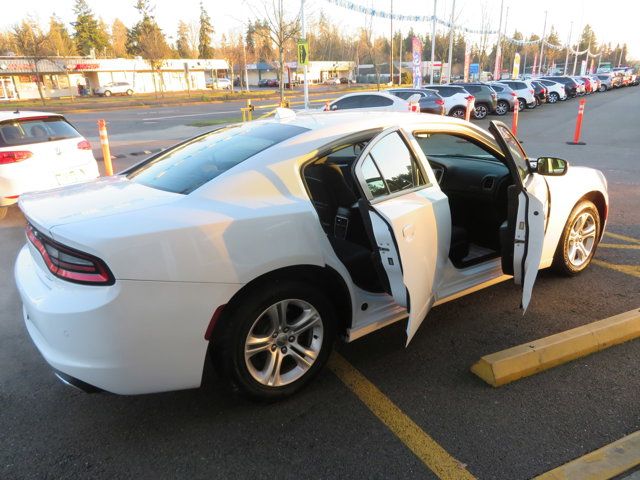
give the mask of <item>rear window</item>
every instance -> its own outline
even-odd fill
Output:
[[[131,180],[153,188],[176,193],[187,194],[247,159],[270,147],[308,130],[298,126],[274,123],[227,127],[189,141],[172,149],[164,154],[129,170],[126,176]]]
[[[33,144],[65,139],[82,137],[63,117],[33,117],[13,120],[0,123],[0,147],[7,147],[11,146]]]

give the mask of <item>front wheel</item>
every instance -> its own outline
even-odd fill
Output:
[[[549,103],[556,103],[559,99],[559,94],[555,92],[551,92],[549,96]]]
[[[508,102],[503,100],[499,100],[497,104],[495,112],[498,116],[502,116],[506,114],[509,111],[510,107]]]
[[[601,221],[599,213],[595,205],[590,201],[585,200],[576,205],[571,213],[563,231],[554,259],[554,268],[562,274],[570,276],[576,275],[586,269],[594,256],[601,233]]]
[[[486,105],[480,104],[475,107],[474,113],[474,117],[479,120],[483,119],[488,115],[489,111]]]
[[[106,97],[110,97],[112,94],[112,92],[108,90],[104,92],[104,96]]]
[[[305,386],[319,371],[327,361],[335,338],[336,315],[331,302],[319,289],[310,285],[291,282],[282,282],[252,291],[233,307],[226,322],[226,327],[213,347],[214,360],[223,375],[246,396],[260,401],[274,401],[290,396]]]
[[[128,89],[126,92],[127,97],[128,96],[132,96],[134,92],[133,91],[132,89]]]

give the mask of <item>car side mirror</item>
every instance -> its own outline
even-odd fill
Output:
[[[549,176],[561,176],[567,173],[568,166],[568,162],[562,159],[553,157],[541,157],[536,160],[535,172],[539,174]]]

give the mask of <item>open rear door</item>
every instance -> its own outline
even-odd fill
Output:
[[[522,285],[521,307],[525,312],[529,303],[542,256],[548,201],[548,187],[543,177],[531,171],[524,150],[506,125],[497,121],[492,121],[489,128],[504,153],[508,167],[515,182],[509,189],[508,198],[509,202],[507,224],[501,231],[502,254],[502,267],[505,274],[513,275],[515,284]]]
[[[417,161],[401,132],[395,129],[389,129],[382,133],[366,146],[354,168],[355,175],[366,199],[361,206],[361,211],[370,223],[372,240],[377,248],[377,259],[381,263],[379,271],[396,303],[407,308],[409,315],[407,330],[407,345],[427,314],[433,302],[432,290],[438,252],[438,240],[434,204],[441,198],[447,201],[438,188],[428,185],[423,169]]]

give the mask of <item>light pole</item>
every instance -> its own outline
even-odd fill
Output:
[[[309,93],[308,88],[307,67],[306,62],[303,66],[303,83],[304,81],[303,87],[304,107],[306,111],[309,107]],[[306,29],[304,13],[304,6],[305,0],[301,0],[301,32],[302,36],[306,41]]]
[[[448,60],[449,76],[449,83],[451,83],[452,77],[452,54],[453,46],[454,26],[454,22],[455,16],[454,18],[455,8],[455,0],[453,0],[451,16],[451,26],[449,42]]]
[[[390,0],[390,84],[392,87],[394,83],[393,74],[393,0]]]
[[[498,80],[500,77],[501,71],[500,73],[501,68],[500,64],[501,46],[502,28],[503,12],[504,0],[501,1],[499,26],[498,37],[496,48],[496,53],[494,69],[494,80]]]
[[[434,0],[434,9],[432,21],[432,28],[431,49],[431,53],[430,76],[430,84],[433,84],[434,79],[434,75],[435,45],[436,20],[436,12],[437,0]]]
[[[567,44],[567,49],[563,74],[565,75],[567,74],[567,70],[569,58],[569,53],[571,41],[573,22],[574,21],[571,21],[570,26],[570,30],[568,39]]]
[[[543,32],[540,44],[539,66],[538,71],[542,72],[543,63],[544,47],[546,31],[547,15],[547,11],[545,11],[545,17],[543,29]]]

